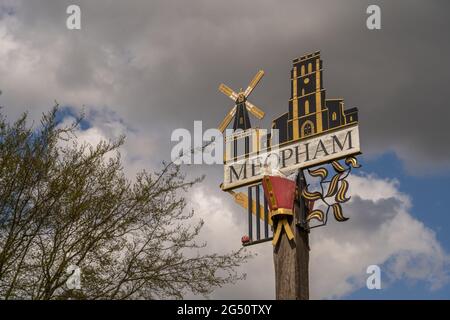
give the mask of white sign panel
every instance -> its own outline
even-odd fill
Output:
[[[268,167],[277,169],[283,173],[287,174],[300,168],[305,168],[317,165],[360,153],[360,145],[358,124],[352,124],[341,128],[308,138],[304,138],[285,145],[281,145],[279,148],[275,147],[271,150],[257,154],[251,155],[247,158],[238,159],[235,161],[230,161],[224,164],[224,177],[223,190],[227,190],[254,183],[262,179],[265,169]]]

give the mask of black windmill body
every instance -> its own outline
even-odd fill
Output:
[[[251,129],[251,124],[249,114],[249,112],[259,119],[264,118],[264,112],[247,100],[248,97],[264,75],[264,71],[260,70],[255,76],[245,91],[241,89],[238,94],[224,84],[219,85],[219,90],[235,102],[235,106],[231,109],[222,122],[219,127],[220,132],[224,132],[233,119],[234,117],[233,130],[246,130]],[[245,139],[245,154],[249,154],[249,146],[250,142],[248,136]],[[234,155],[236,158],[237,152],[237,142],[235,139],[234,148]]]
[[[251,128],[251,124],[248,112],[246,105],[246,98],[241,89],[240,93],[238,94],[238,98],[236,101],[236,113],[234,119],[233,130],[236,130],[235,131],[239,129],[244,130],[250,129]]]

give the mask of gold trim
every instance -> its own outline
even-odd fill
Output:
[[[293,82],[292,80],[293,86],[293,102],[292,100],[293,108],[293,118],[298,118],[298,107],[297,88],[297,67],[294,67],[293,71],[294,77]],[[293,139],[298,139],[299,137],[299,123],[297,119],[293,124]]]
[[[231,146],[232,141],[226,141],[225,139],[225,152],[224,156],[225,162],[226,164],[230,159],[231,161],[232,149],[232,144]]]
[[[345,127],[357,126],[359,123],[358,121],[355,121],[350,123],[336,127],[322,131],[321,133],[317,133],[313,135],[315,136],[319,136],[330,133],[334,131],[337,131],[344,128]],[[290,140],[275,146],[280,148],[284,146],[295,142],[295,140]],[[291,120],[290,120],[288,121],[293,121]]]
[[[313,219],[316,219],[322,222],[324,221],[324,215],[322,211],[318,209],[316,209],[309,213],[306,219],[307,221],[308,222]]]
[[[260,143],[259,138],[260,140],[259,133],[259,129],[257,128],[255,128],[251,135],[252,137],[252,152],[256,152],[257,154],[259,151],[259,145]]]
[[[294,239],[294,235],[287,220],[287,218],[283,218],[285,219],[282,219],[278,222],[276,230],[273,237],[272,244],[275,246],[277,243],[281,234],[281,232],[283,228],[284,227],[286,234],[289,240],[293,240]]]
[[[281,235],[282,229],[284,228],[286,235],[290,241],[294,239],[294,235],[290,227],[290,225],[286,216],[284,216],[276,222],[276,228],[273,237],[272,244],[275,246],[278,242]]]
[[[297,118],[297,119],[301,119],[310,117],[316,115],[317,112],[313,112],[306,115],[300,116]],[[296,119],[292,119],[288,120],[288,123],[293,121],[296,120]]]
[[[269,194],[269,200],[272,206],[272,211],[274,211],[278,210],[278,208],[275,196],[274,197],[273,189],[269,176],[264,176],[263,179],[265,180],[268,194]]]
[[[301,98],[311,95],[317,94],[316,93],[316,91],[313,91],[313,92],[305,94],[305,95],[298,96],[298,99]],[[325,89],[321,89],[320,92],[326,91]],[[290,101],[288,102],[295,100],[290,98],[288,101]],[[326,100],[328,100],[327,98]]]
[[[353,122],[343,125],[329,129],[325,130],[320,133],[315,133],[311,136],[307,136],[307,138],[314,137],[330,133],[344,128],[345,127],[357,126],[359,122],[357,121],[353,121]],[[270,145],[268,148],[262,149],[261,148],[260,153],[263,153],[269,151],[272,147],[276,147],[281,148],[285,146],[293,143],[297,141],[292,139],[274,146]],[[241,155],[243,156],[233,157],[233,160],[234,158],[233,162],[237,162],[238,161],[246,158],[246,155]],[[252,152],[248,154],[250,156],[257,155],[257,154]],[[292,122],[294,120],[288,120],[288,122]],[[309,116],[313,115],[314,114],[310,114]],[[269,142],[271,143],[270,139]]]
[[[321,93],[320,88],[321,90],[321,84],[320,86],[321,80],[321,72],[317,70],[321,69],[320,68],[320,58],[318,58],[317,60],[316,58],[316,119],[317,129],[317,133],[323,132],[322,114]]]
[[[302,75],[298,76],[297,75],[297,79],[304,78],[312,75],[316,73],[318,71],[314,71],[310,73],[306,73]],[[323,71],[323,68],[322,68],[320,69],[319,70],[319,71]],[[293,78],[290,79],[293,80]]]
[[[341,113],[343,121],[344,124],[348,124],[347,123],[344,110],[345,109],[345,105],[343,101],[341,103],[340,101]]]
[[[293,58],[293,63],[297,63],[301,61],[303,61],[314,58],[315,57],[320,56],[320,51],[314,51],[316,52],[305,54],[307,55],[303,55],[294,59]]]
[[[312,136],[315,134],[315,128],[314,123],[310,120],[305,121],[302,125],[301,130],[301,138]],[[307,135],[304,134],[304,129],[307,124],[310,124],[311,126],[311,134]]]
[[[272,210],[271,212],[271,216],[273,217],[279,215],[293,215],[293,210],[291,209],[283,208],[279,208],[275,210]]]

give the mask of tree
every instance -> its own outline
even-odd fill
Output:
[[[245,277],[234,270],[249,257],[242,249],[224,255],[200,253],[205,244],[195,242],[204,221],[193,223],[194,212],[186,212],[185,192],[203,178],[187,180],[180,167],[171,163],[163,165],[161,170],[153,173],[142,171],[132,180],[125,177],[118,148],[124,143],[124,136],[115,141],[104,141],[96,146],[77,143],[75,132],[80,119],[69,126],[61,127],[57,120],[58,107],[54,107],[49,113],[44,115],[38,128],[28,127],[26,113],[11,125],[4,117],[0,117],[0,297],[7,299],[136,299],[181,298],[188,292],[207,295],[214,289],[228,283],[233,283]],[[72,265],[81,269],[81,289],[69,289],[66,283],[71,275]]]

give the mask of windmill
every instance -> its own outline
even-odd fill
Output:
[[[248,97],[264,75],[264,70],[259,70],[245,91],[242,91],[242,87],[238,93],[234,92],[233,90],[224,84],[219,85],[219,90],[235,102],[235,106],[231,109],[219,126],[219,131],[224,132],[234,117],[234,121],[233,128],[235,130],[240,129],[245,130],[251,128],[251,126],[248,112],[252,113],[256,117],[259,119],[263,118],[265,113],[260,109],[251,103],[247,99]]]

